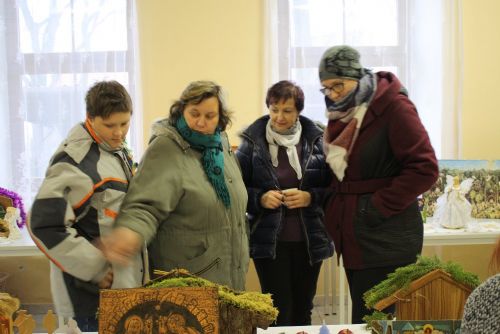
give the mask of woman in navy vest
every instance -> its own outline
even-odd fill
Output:
[[[325,187],[331,179],[331,173],[325,162],[323,151],[323,129],[309,119],[300,115],[304,105],[304,95],[301,88],[289,81],[279,81],[267,91],[266,104],[270,114],[258,119],[241,134],[242,142],[236,153],[242,169],[243,177],[248,193],[247,213],[250,224],[250,253],[255,265],[263,293],[271,293],[279,314],[275,325],[282,326],[307,325],[311,324],[311,315],[318,277],[322,261],[333,255],[333,245],[323,224],[324,214],[322,208]]]

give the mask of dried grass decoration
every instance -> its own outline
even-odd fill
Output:
[[[183,287],[217,287],[218,289],[220,324],[221,333],[246,333],[245,327],[252,333],[251,329],[257,327],[265,329],[276,320],[279,311],[273,306],[273,302],[270,294],[264,294],[252,291],[235,291],[225,286],[216,284],[205,279],[192,275],[188,271],[181,269],[177,269],[169,272],[155,271],[154,273],[161,276],[149,282],[145,287],[154,288]]]

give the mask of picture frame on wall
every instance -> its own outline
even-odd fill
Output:
[[[439,176],[437,181],[431,189],[422,195],[420,206],[424,217],[433,217],[436,211],[436,206],[438,198],[444,194],[447,183],[447,178],[458,178],[459,182],[468,179],[472,179],[472,186],[464,196],[472,206],[471,215],[473,219],[500,219],[500,160],[488,161],[490,160],[439,160]]]

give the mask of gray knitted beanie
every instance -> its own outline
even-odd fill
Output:
[[[320,81],[335,78],[346,78],[358,80],[363,76],[365,72],[359,61],[360,55],[358,51],[351,47],[346,45],[341,45],[339,46],[335,46],[328,49],[324,52],[319,65],[319,75]]]

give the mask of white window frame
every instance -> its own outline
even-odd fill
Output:
[[[430,136],[438,158],[443,159],[456,159],[461,157],[460,136],[460,121],[462,106],[463,51],[462,14],[462,0],[397,0],[398,28],[398,46],[375,46],[371,47],[351,45],[360,51],[362,65],[375,71],[390,67],[396,68],[398,78],[408,90],[410,99],[415,103],[420,116]],[[294,0],[267,0],[265,6],[265,33],[263,44],[265,57],[263,79],[265,89],[278,80],[295,80],[305,91],[306,97],[304,114],[326,124],[324,113],[324,102],[311,86],[310,76],[307,83],[297,81],[292,72],[293,69],[317,69],[322,54],[330,45],[319,47],[295,47],[291,44],[292,28],[292,17],[289,3]],[[316,87],[320,88],[319,78]],[[429,17],[433,22],[428,23]]]
[[[35,72],[33,64],[43,62],[48,70],[43,74],[74,74],[71,64],[78,61],[81,65],[79,72],[74,75],[98,73],[127,73],[128,79],[127,89],[134,103],[134,110],[129,134],[130,144],[138,156],[142,153],[142,114],[137,100],[139,95],[137,63],[138,65],[137,52],[131,46],[137,47],[134,11],[134,0],[126,0],[127,22],[127,50],[88,52],[64,52],[26,53],[21,52],[20,33],[20,21],[16,4],[22,5],[22,0],[5,0],[3,4],[6,18],[5,35],[7,69],[8,115],[7,119],[9,123],[7,127],[12,139],[7,150],[9,155],[7,159],[9,163],[21,161],[25,164],[30,165],[30,171],[27,176],[26,168],[11,168],[8,177],[10,184],[3,185],[22,194],[26,203],[30,204],[36,193],[43,178],[44,169],[48,166],[38,166],[25,152],[30,142],[28,135],[25,131],[25,117],[18,116],[22,111],[23,94],[29,93],[22,90],[22,76],[40,74],[40,72]],[[124,57],[126,63],[110,71],[110,62],[119,57]],[[90,87],[81,87],[73,86],[72,89],[86,90]],[[106,59],[106,64],[100,60]],[[15,66],[20,63],[25,66]],[[37,173],[42,177],[36,177]],[[79,121],[84,121],[80,117]],[[33,167],[37,171],[32,171]],[[32,140],[36,140],[35,136]]]

